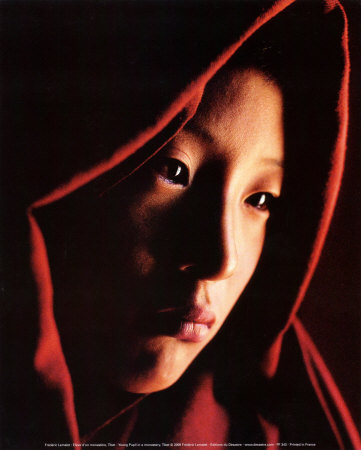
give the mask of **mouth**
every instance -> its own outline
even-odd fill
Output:
[[[186,308],[170,308],[157,311],[156,313],[148,323],[151,327],[147,330],[154,334],[164,334],[179,340],[192,343],[198,343],[204,341],[207,337],[216,320],[216,317],[214,312],[205,307],[195,305],[184,309]]]
[[[206,324],[196,322],[186,321],[182,320],[176,333],[172,337],[182,341],[197,343],[205,340],[208,334],[210,327]]]

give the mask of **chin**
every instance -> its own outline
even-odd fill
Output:
[[[123,390],[131,393],[140,394],[147,394],[163,390],[168,388],[178,381],[179,379],[187,369],[199,352],[194,347],[193,349],[181,342],[176,341],[174,342],[168,342],[168,345],[153,345],[149,348],[142,349],[142,352],[136,352],[131,361],[122,368],[117,379],[117,385]]]
[[[156,375],[149,374],[149,376],[141,377],[143,376],[137,376],[121,382],[121,386],[122,390],[130,393],[139,394],[148,394],[164,390],[170,387],[175,383],[176,383],[181,376],[183,372],[174,376],[168,378],[162,377],[160,378]]]

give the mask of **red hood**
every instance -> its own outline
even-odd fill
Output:
[[[161,4],[158,11],[159,40],[152,47],[158,50],[149,56],[144,50],[145,37],[140,37],[139,47],[129,48],[129,43],[137,40],[130,25],[124,30],[117,28],[118,23],[135,21],[149,31],[149,23],[140,15],[156,17],[156,12],[126,3],[100,5],[75,3],[70,9],[79,22],[72,23],[64,10],[57,17],[57,7],[44,3],[37,6],[34,22],[29,25],[34,41],[22,44],[33,53],[22,62],[27,69],[38,68],[41,75],[34,75],[24,103],[37,102],[31,126],[22,124],[22,137],[34,151],[15,163],[15,179],[22,178],[25,164],[29,169],[25,175],[26,191],[15,194],[27,217],[30,227],[31,272],[36,288],[38,322],[34,366],[42,381],[61,397],[67,424],[74,443],[79,441],[71,375],[54,318],[52,272],[48,258],[46,234],[38,217],[42,210],[90,183],[111,184],[119,181],[119,168],[125,160],[129,162],[128,172],[138,167],[178,133],[196,112],[206,84],[233,55],[255,38],[262,41],[264,35],[286,42],[283,49],[289,67],[280,67],[280,78],[294,86],[297,79],[304,95],[302,111],[289,114],[289,136],[302,136],[302,117],[307,109],[314,120],[294,148],[297,155],[302,154],[306,143],[312,140],[307,149],[307,156],[290,158],[290,166],[311,167],[317,175],[303,174],[311,180],[308,195],[314,195],[315,206],[296,232],[294,227],[300,219],[299,212],[287,210],[290,230],[285,230],[286,240],[280,243],[276,234],[268,244],[260,268],[241,305],[227,324],[228,328],[239,327],[240,316],[264,331],[261,336],[246,327],[239,333],[245,349],[239,351],[239,359],[267,379],[272,379],[277,373],[284,336],[291,326],[295,328],[310,379],[340,446],[343,440],[329,404],[336,405],[340,419],[355,447],[361,444],[349,413],[323,361],[296,315],[317,266],[336,204],[344,168],[348,122],[349,62],[347,20],[342,4],[336,0],[307,3],[290,0],[249,4],[245,15],[241,5],[214,6],[209,12],[209,24],[221,26],[232,16],[229,29],[220,31],[200,24],[205,12],[200,5],[191,20],[185,3],[174,10],[182,20],[188,16],[188,28],[169,38],[176,49],[182,48],[181,39],[189,39],[183,46],[187,49],[176,58],[170,44],[165,50],[157,48],[169,23],[164,19],[170,12]],[[284,250],[264,282],[264,271],[275,245]],[[263,292],[268,292],[268,297],[260,312],[256,279],[262,274]],[[166,82],[151,93],[157,75],[165,73]],[[39,54],[34,53],[36,41],[49,38],[49,49],[42,45]],[[299,93],[286,106],[293,112],[301,99]],[[301,198],[303,194],[290,180],[290,193]],[[263,418],[261,422],[270,437],[273,429]],[[113,49],[108,46],[116,34],[119,40]],[[31,107],[24,105],[21,111],[26,118]],[[92,71],[96,76],[84,79],[84,74]],[[140,72],[142,80],[137,84],[133,79]],[[219,338],[219,342],[226,338],[227,329]],[[121,79],[120,93],[114,92]],[[51,123],[55,133],[45,129]],[[68,111],[70,102],[77,112]],[[312,153],[322,146],[317,157]],[[22,6],[25,16],[31,12]],[[192,63],[187,66],[187,52]],[[54,141],[54,136],[60,136],[60,142]],[[302,67],[302,75],[294,73]],[[123,63],[114,63],[115,56]],[[77,115],[78,123],[70,122]],[[130,116],[121,124],[128,111]],[[308,68],[302,65],[307,58]],[[324,82],[325,92],[319,87]],[[303,52],[311,53],[305,59]],[[75,33],[74,26],[82,31]],[[319,120],[324,113],[327,119]]]

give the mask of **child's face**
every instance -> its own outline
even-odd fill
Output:
[[[108,344],[107,348],[94,348],[94,357],[117,385],[130,392],[147,393],[167,388],[178,379],[197,355],[214,337],[240,296],[255,270],[263,247],[270,198],[280,196],[282,180],[283,141],[282,98],[279,88],[260,72],[250,69],[226,75],[208,87],[197,114],[182,132],[143,168],[108,192],[102,199],[105,213],[97,240],[88,255],[98,261],[98,269],[93,272],[81,271],[89,295],[96,297],[102,309],[92,321],[98,321],[95,334]]]

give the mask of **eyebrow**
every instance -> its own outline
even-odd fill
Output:
[[[260,162],[263,164],[271,165],[275,165],[281,168],[284,168],[284,161],[276,158],[262,158]]]
[[[198,125],[194,123],[190,122],[187,126],[186,130],[190,130],[193,134],[211,144],[215,143],[215,139],[213,135],[208,131]]]

